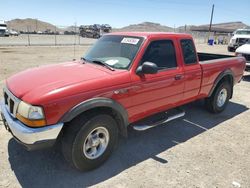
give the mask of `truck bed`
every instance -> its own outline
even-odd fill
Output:
[[[203,53],[199,52],[197,53],[198,55],[199,61],[207,61],[211,60],[220,59],[234,57],[236,56],[228,55],[217,54]]]
[[[203,77],[201,85],[201,94],[208,94],[214,84],[214,83],[220,74],[227,70],[232,72],[234,79],[234,84],[235,84],[240,81],[243,75],[245,67],[245,59],[241,57],[229,56],[225,55],[209,54],[202,53],[201,56],[202,61],[199,62],[201,66]]]

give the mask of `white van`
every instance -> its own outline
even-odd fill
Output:
[[[9,33],[7,29],[7,24],[4,22],[6,21],[0,20],[0,36],[9,36]]]

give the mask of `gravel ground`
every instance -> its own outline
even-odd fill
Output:
[[[5,130],[0,120],[0,187],[84,187],[88,186],[99,187],[200,187],[223,187],[227,188],[234,187],[250,187],[250,130],[249,126],[250,116],[250,101],[249,97],[250,87],[250,77],[246,75],[243,81],[235,87],[233,98],[224,112],[216,115],[208,113],[203,107],[203,101],[199,101],[183,106],[186,111],[186,116],[182,119],[176,120],[164,125],[142,132],[138,132],[130,129],[128,139],[121,139],[118,147],[109,160],[102,166],[94,171],[82,173],[70,168],[61,155],[58,148],[40,151],[30,152],[25,151]],[[0,87],[2,87],[4,79],[15,73],[28,68],[42,65],[71,60],[76,57],[80,57],[86,50],[87,46],[75,46],[75,56],[73,52],[73,46],[65,47],[0,47]],[[226,53],[226,46],[216,46],[198,45],[198,51],[221,53]]]

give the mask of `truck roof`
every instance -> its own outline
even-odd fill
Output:
[[[106,35],[121,35],[130,36],[141,37],[145,37],[145,38],[157,36],[172,37],[184,37],[191,38],[193,37],[189,34],[181,33],[165,32],[112,32],[114,33],[110,33]]]
[[[235,31],[250,31],[250,28],[244,28],[242,29],[238,29]]]

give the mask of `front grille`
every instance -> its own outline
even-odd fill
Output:
[[[243,55],[247,61],[250,61],[250,54],[243,54]]]
[[[11,98],[9,104],[10,113],[13,114],[14,114],[14,105],[15,105],[13,100]]]
[[[4,101],[7,106],[8,104],[8,96],[6,92],[4,92]]]
[[[20,101],[17,97],[15,97],[5,86],[3,90],[4,92],[4,102],[9,112],[14,118],[16,117],[16,113],[18,105]]]

